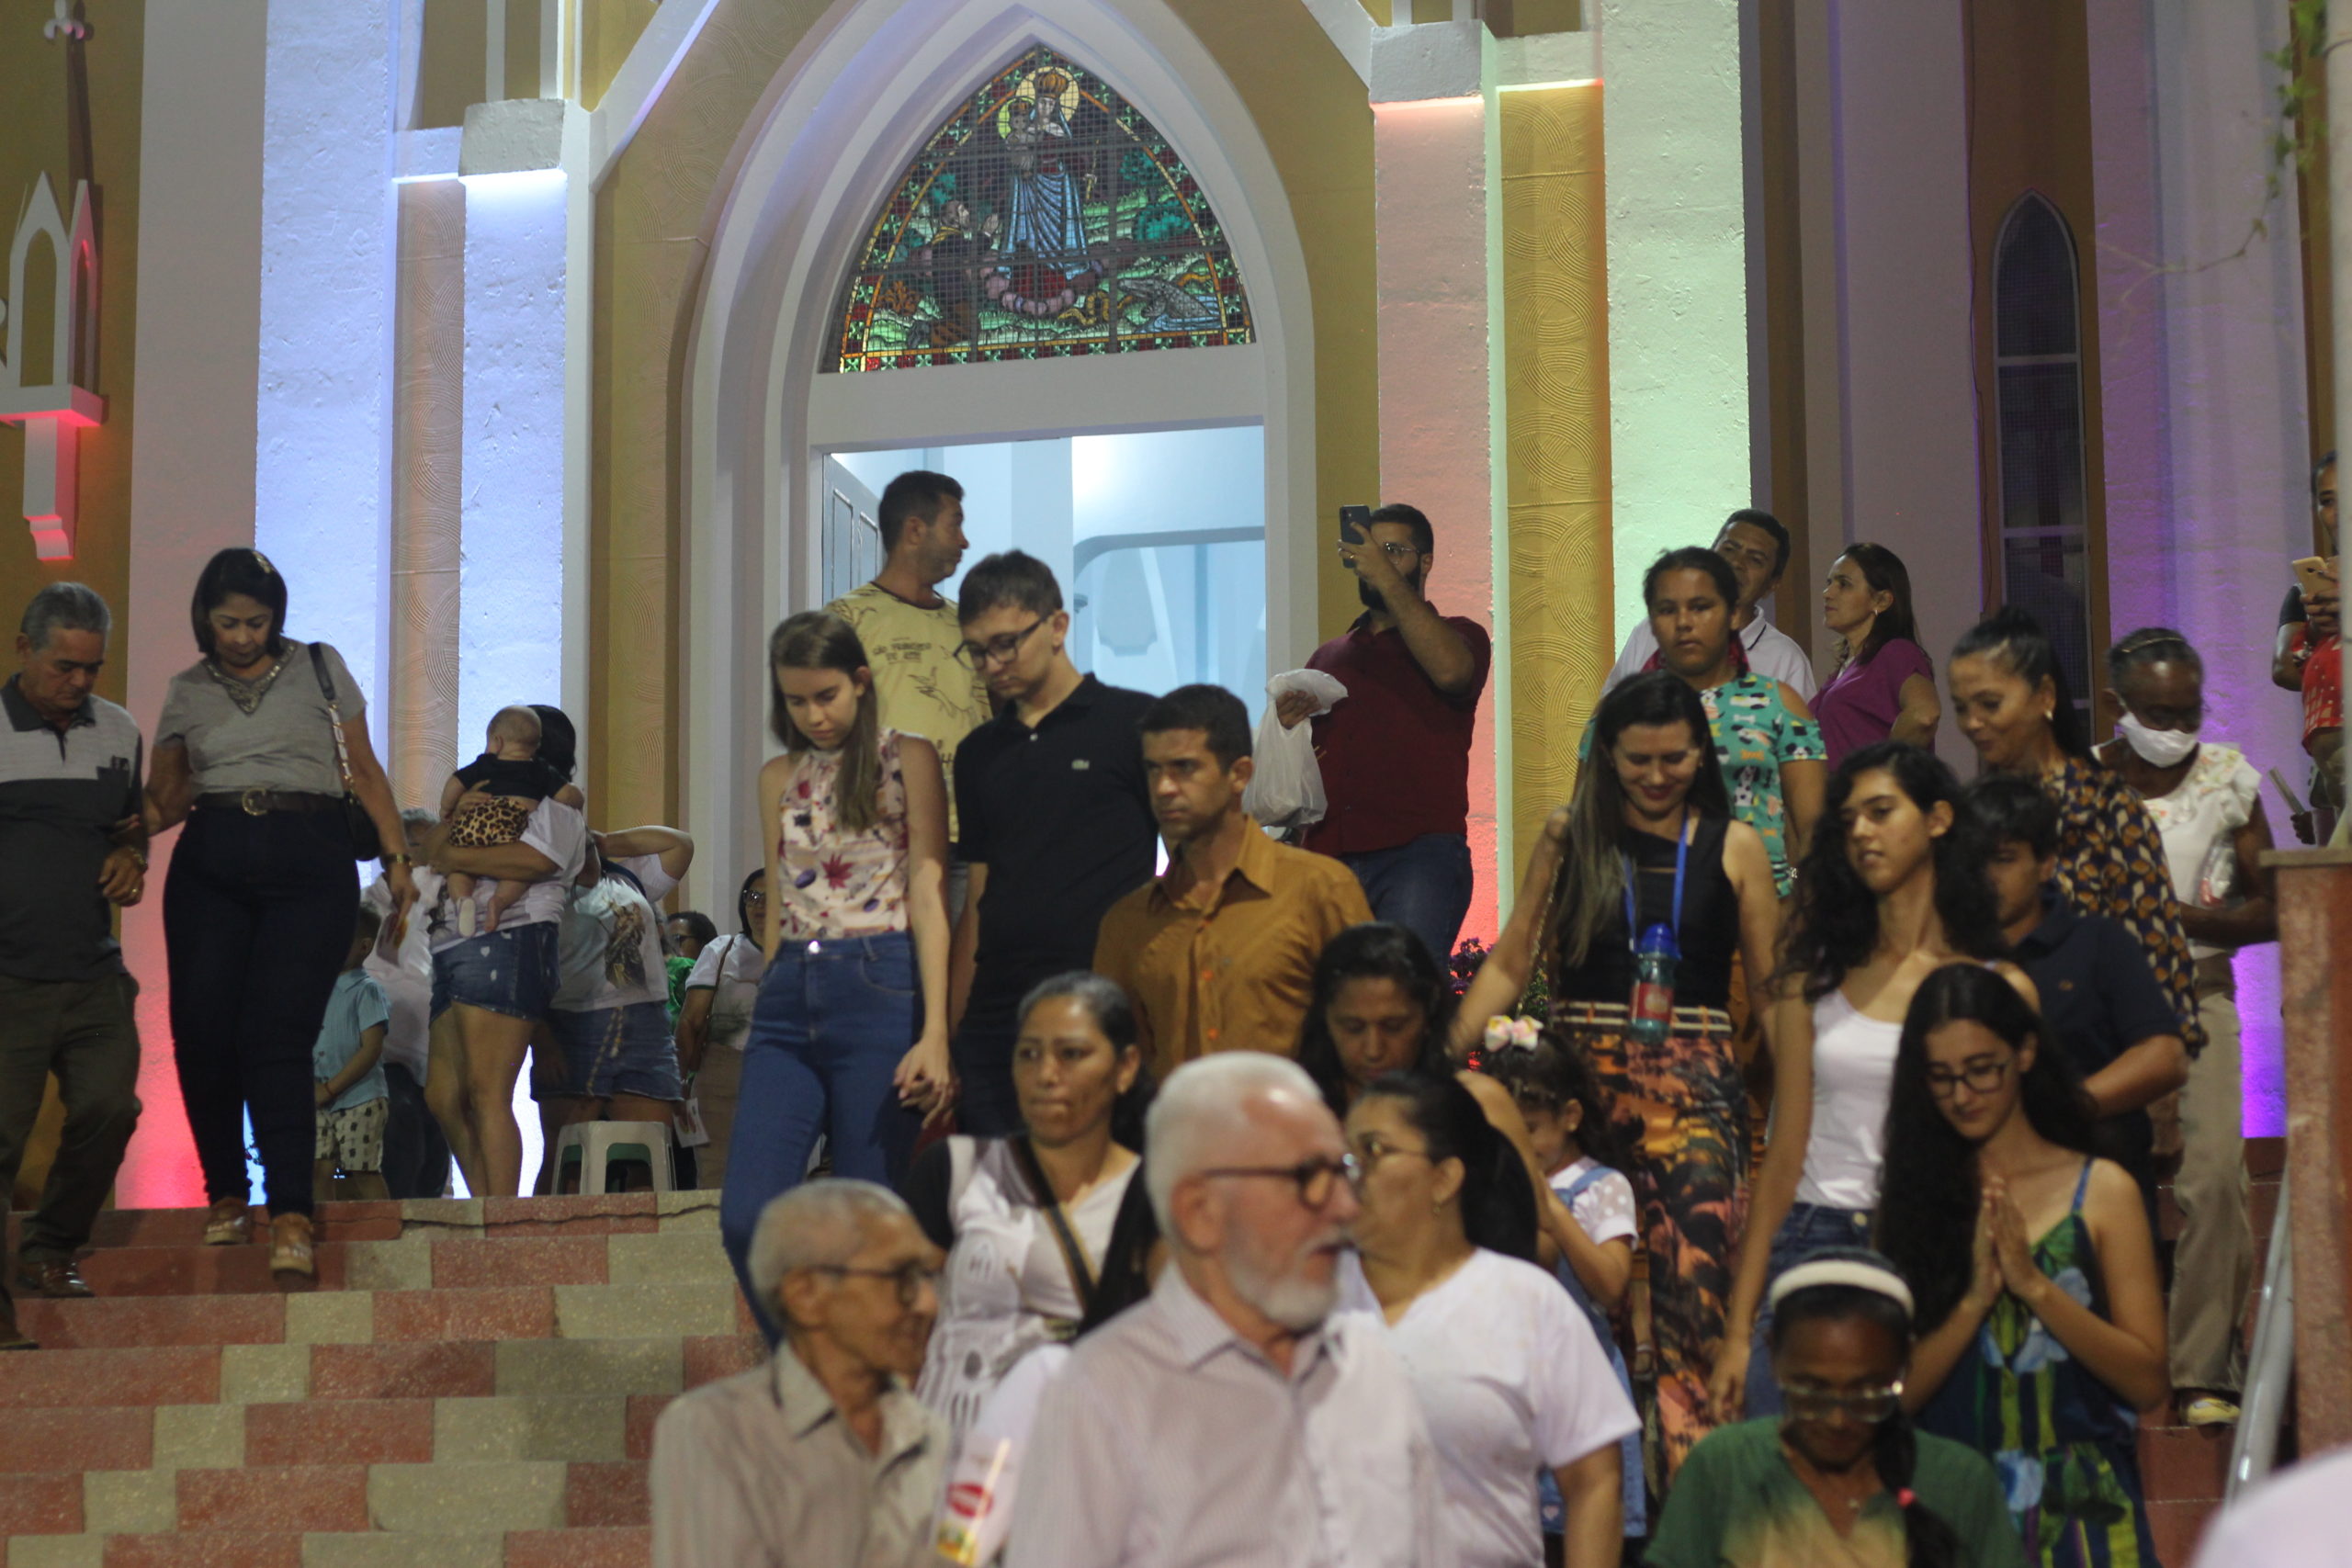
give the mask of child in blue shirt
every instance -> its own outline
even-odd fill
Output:
[[[390,1010],[387,993],[362,966],[381,931],[381,915],[363,903],[357,908],[356,931],[344,971],[337,978],[312,1055],[318,1107],[313,1189],[324,1198],[339,1168],[346,1179],[342,1195],[363,1200],[390,1198],[381,1169],[389,1098],[381,1057]]]

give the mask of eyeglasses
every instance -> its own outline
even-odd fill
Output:
[[[768,896],[764,890],[752,890],[743,895],[744,902],[751,904],[757,904],[763,905],[768,902]]]
[[[1397,542],[1379,543],[1379,547],[1392,561],[1398,561],[1417,556],[1420,553],[1416,547]],[[1358,545],[1349,547],[1360,550],[1365,547]]]
[[[2011,1059],[1992,1059],[1967,1064],[1957,1074],[1930,1069],[1927,1075],[1928,1088],[1932,1096],[1940,1100],[1950,1100],[1963,1082],[1973,1094],[1988,1094],[2000,1087],[2012,1065]]]
[[[1899,1412],[1904,1385],[1899,1379],[1888,1386],[1836,1392],[1809,1384],[1779,1383],[1786,1414],[1793,1419],[1806,1421],[1832,1421],[1844,1415],[1869,1425],[1888,1419]]]
[[[1310,1209],[1320,1209],[1330,1201],[1339,1179],[1345,1179],[1352,1188],[1362,1179],[1363,1168],[1353,1155],[1343,1155],[1335,1158],[1326,1156],[1317,1156],[1292,1167],[1218,1168],[1199,1172],[1203,1177],[1278,1179],[1294,1183],[1301,1204]]]
[[[1012,659],[1025,639],[1050,617],[1041,617],[1018,632],[1000,635],[980,645],[968,641],[959,643],[954,656],[967,667],[978,671]]]
[[[1373,1170],[1387,1158],[1394,1156],[1407,1156],[1430,1159],[1428,1149],[1389,1145],[1376,1135],[1367,1135],[1359,1142],[1360,1152],[1353,1156],[1356,1168],[1356,1179],[1368,1179]]]
[[[831,1265],[814,1266],[816,1271],[838,1276],[888,1280],[894,1282],[898,1300],[901,1306],[910,1307],[916,1305],[926,1285],[935,1292],[943,1276],[942,1271],[918,1260],[888,1269]]]

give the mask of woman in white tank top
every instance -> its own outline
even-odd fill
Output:
[[[1775,1042],[1773,1121],[1755,1182],[1721,1347],[1708,1386],[1719,1420],[1778,1413],[1758,1308],[1773,1277],[1822,1248],[1867,1245],[1883,1158],[1884,1126],[1902,1021],[1922,980],[1948,963],[1992,961],[2002,949],[1996,912],[1973,824],[1963,813],[1959,780],[1932,753],[1893,740],[1850,753],[1831,778],[1826,805],[1801,872],[1778,985],[1811,1002],[1812,1029]],[[2039,1002],[2023,973],[2001,964],[2003,973],[2029,1001]]]

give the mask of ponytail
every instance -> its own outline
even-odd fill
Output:
[[[1407,1121],[1424,1140],[1432,1163],[1456,1158],[1464,1169],[1459,1201],[1464,1234],[1473,1246],[1531,1262],[1535,1261],[1538,1221],[1534,1190],[1526,1167],[1513,1145],[1488,1122],[1476,1099],[1455,1078],[1398,1072],[1384,1075],[1366,1089],[1364,1097],[1394,1100],[1405,1109]]]
[[[1951,1526],[1917,1496],[1911,1486],[1917,1460],[1917,1438],[1909,1416],[1900,1410],[1877,1424],[1873,1450],[1874,1465],[1883,1487],[1896,1499],[1902,1514],[1906,1545],[1906,1568],[1958,1568],[1962,1559],[1960,1539]]]

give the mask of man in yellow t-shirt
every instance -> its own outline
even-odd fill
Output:
[[[865,649],[879,697],[882,724],[932,740],[947,777],[952,780],[956,750],[965,736],[991,716],[992,707],[982,675],[956,656],[964,641],[956,606],[934,589],[956,572],[968,544],[964,534],[963,487],[947,475],[915,469],[894,477],[880,496],[877,521],[887,561],[877,577],[827,606],[855,628]],[[951,919],[961,904],[963,881],[960,857],[952,870],[949,895]],[[951,837],[956,831],[951,795]]]

